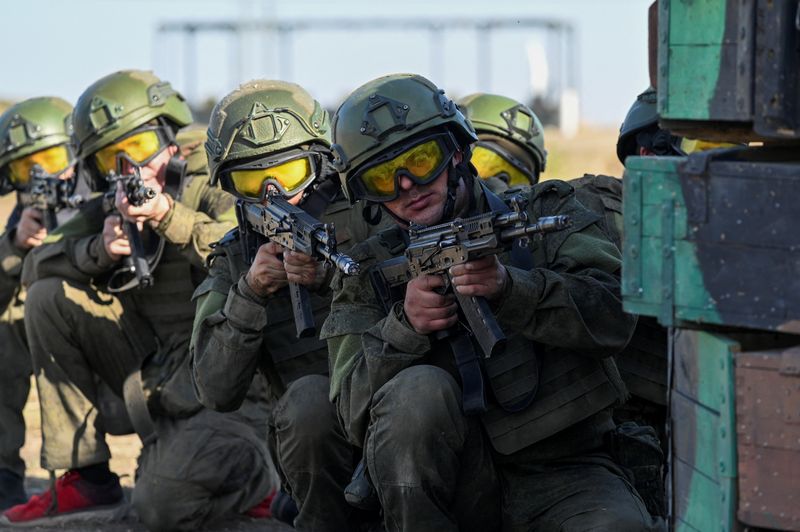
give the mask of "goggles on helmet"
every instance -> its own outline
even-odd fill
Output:
[[[526,186],[534,183],[535,179],[523,163],[499,147],[491,143],[483,142],[477,142],[472,149],[471,162],[482,179],[488,179],[492,177],[497,177],[503,180],[510,186]]]
[[[34,167],[38,165],[45,173],[52,176],[57,176],[73,165],[74,159],[72,151],[68,144],[62,144],[38,151],[10,162],[8,165],[8,180],[15,189],[22,190],[26,188],[30,180]]]
[[[300,150],[277,159],[259,159],[244,165],[241,164],[220,170],[220,180],[223,189],[246,201],[262,201],[266,196],[271,186],[278,189],[284,196],[291,197],[301,192],[311,184],[317,177],[322,167],[321,154],[311,151]]]
[[[399,194],[398,178],[402,175],[407,177],[419,185],[425,185],[435,180],[445,169],[450,162],[458,147],[455,139],[450,132],[442,132],[420,138],[411,143],[390,150],[377,158],[367,166],[362,167],[348,178],[348,183],[356,197],[375,202],[387,202],[396,199]]]
[[[104,176],[117,171],[117,160],[121,156],[130,160],[133,164],[141,166],[145,165],[158,155],[170,142],[165,132],[160,127],[150,127],[146,129],[140,129],[114,143],[99,150],[94,154],[94,161],[97,168]]]

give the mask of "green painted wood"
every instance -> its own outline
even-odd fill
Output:
[[[667,4],[670,11],[669,24],[669,45],[702,45],[721,44],[724,38],[725,28],[726,6],[725,0],[694,0],[690,2],[679,0],[669,0]]]
[[[736,486],[735,480],[729,479],[724,479],[719,483],[705,476],[679,460],[674,460],[675,475],[680,480],[675,483],[675,531],[730,532],[738,530],[735,518]]]
[[[659,1],[659,87],[658,110],[662,118],[682,120],[708,120],[711,116],[711,103],[715,96],[719,78],[723,44],[725,36],[726,20],[726,0],[695,0],[688,2],[677,0]]]
[[[673,425],[673,474],[676,515],[681,521],[698,530],[732,530],[736,528],[737,478],[737,456],[735,422],[735,384],[734,359],[740,348],[739,342],[727,337],[702,331],[679,329],[675,334],[673,377],[673,389],[670,395]]]
[[[630,157],[626,162],[625,186],[623,204],[624,226],[622,291],[625,311],[658,317],[663,325],[694,321],[718,323],[719,319],[712,299],[703,286],[703,280],[692,242],[688,241],[688,226],[686,208],[678,175],[678,166],[686,159],[679,157]],[[665,228],[665,219],[670,226]],[[667,307],[675,307],[671,312]]]

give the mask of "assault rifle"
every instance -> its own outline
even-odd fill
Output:
[[[237,215],[245,257],[248,263],[252,263],[259,247],[270,241],[277,243],[289,250],[303,253],[323,262],[327,266],[332,265],[347,275],[358,275],[360,269],[359,264],[350,257],[337,251],[334,224],[322,223],[302,209],[289,203],[284,197],[278,194],[270,194],[265,205],[239,201],[237,205]],[[298,338],[313,336],[316,331],[307,289],[303,286],[295,283],[288,283]]]
[[[19,194],[21,204],[26,207],[32,207],[42,212],[44,225],[49,233],[57,227],[57,212],[62,209],[69,208],[76,208],[83,204],[84,200],[83,196],[71,194],[71,186],[70,182],[47,174],[36,164],[31,171],[31,175],[27,190]]]
[[[447,274],[448,286],[444,289],[449,291],[451,278],[448,270],[454,265],[511,250],[518,238],[522,247],[527,247],[531,235],[547,233],[564,229],[570,226],[570,217],[563,215],[543,217],[534,223],[529,223],[523,198],[515,196],[509,199],[511,210],[504,212],[493,211],[466,218],[457,218],[449,222],[433,226],[423,227],[412,223],[408,231],[409,244],[403,255],[384,261],[370,271],[372,283],[385,308],[391,307],[395,290],[422,274]],[[506,338],[484,297],[464,296],[453,290],[462,313],[468,324],[471,332],[487,358],[496,354],[504,347]]]
[[[115,198],[117,186],[120,182],[130,204],[137,207],[143,205],[156,196],[156,192],[152,188],[145,186],[144,182],[137,167],[132,165],[133,174],[119,174],[112,172],[106,177],[109,187],[104,198],[107,212],[114,210]],[[131,248],[131,255],[124,258],[124,266],[119,273],[134,273],[139,287],[145,288],[153,285],[153,278],[141,234],[136,223],[131,221],[123,220],[123,229],[129,241]],[[114,276],[108,285],[111,291],[122,291],[135,286],[129,283],[119,287],[113,286]]]

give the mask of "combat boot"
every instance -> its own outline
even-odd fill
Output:
[[[13,527],[56,526],[75,521],[108,522],[116,521],[124,517],[127,509],[118,476],[112,473],[108,481],[101,484],[95,484],[84,479],[78,470],[71,470],[52,482],[50,490],[43,493],[32,496],[28,502],[14,506],[3,513],[0,517],[0,525]]]
[[[3,511],[13,506],[23,503],[28,499],[24,489],[23,478],[8,469],[0,469],[0,511]]]

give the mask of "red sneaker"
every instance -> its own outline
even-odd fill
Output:
[[[267,519],[273,517],[270,508],[276,493],[276,490],[272,490],[266,498],[244,513],[247,516],[256,519]]]
[[[0,518],[0,524],[15,527],[51,526],[79,520],[109,522],[123,518],[127,508],[119,482],[119,478],[115,475],[106,484],[100,485],[90,483],[83,479],[77,471],[68,471],[55,482],[54,488],[40,494],[32,496],[28,502],[10,508]],[[56,497],[55,502],[52,495],[55,491]]]

